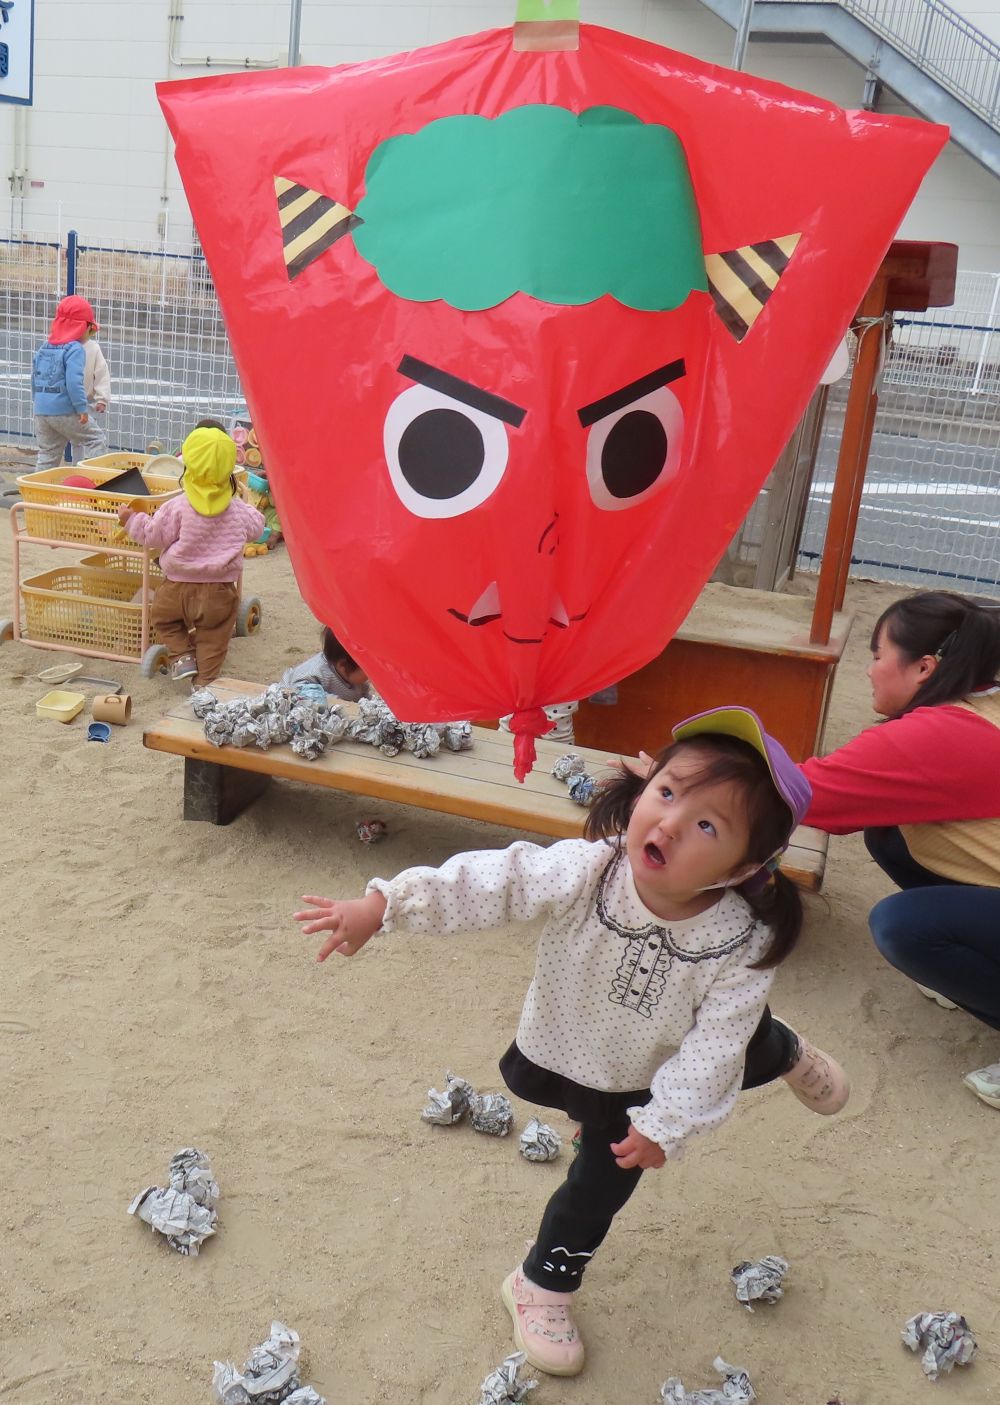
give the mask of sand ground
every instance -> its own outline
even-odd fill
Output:
[[[226,830],[182,822],[180,762],[142,750],[141,733],[174,695],[167,680],[143,682],[132,667],[95,662],[92,671],[127,682],[137,718],[106,747],[86,743],[84,719],[67,728],[34,718],[38,672],[60,656],[9,643],[0,652],[4,899],[0,920],[0,1055],[3,1071],[3,1172],[0,1182],[0,1399],[26,1404],[191,1405],[209,1401],[212,1358],[242,1359],[276,1316],[298,1329],[311,1357],[308,1377],[333,1405],[473,1405],[480,1380],[511,1348],[497,1289],[567,1165],[529,1166],[510,1142],[424,1126],[417,1114],[447,1065],[483,1087],[499,1087],[496,1059],[511,1037],[533,964],[533,932],[521,928],[441,942],[386,938],[354,961],[317,966],[289,916],[302,892],[356,895],[367,877],[513,838],[501,829],[379,804],[391,834],[375,851],[358,844],[353,825],[373,804],[285,783]],[[855,1090],[847,1111],[832,1120],[809,1115],[781,1084],[746,1095],[728,1124],[676,1165],[648,1175],[590,1271],[578,1314],[591,1350],[586,1374],[572,1381],[542,1380],[537,1405],[653,1405],[666,1375],[710,1385],[715,1354],[748,1366],[765,1405],[907,1405],[929,1398],[1000,1402],[995,1144],[1000,1120],[961,1087],[962,1072],[1000,1057],[999,1037],[962,1014],[939,1010],[881,961],[867,936],[866,911],[889,887],[855,837],[833,841],[824,896],[810,901],[807,937],[777,979],[774,1007],[848,1064]],[[181,1259],[124,1212],[135,1191],[162,1178],[171,1153],[192,1142],[208,1151],[223,1192],[220,1232],[197,1259]],[[265,680],[315,649],[316,631],[282,551],[248,564],[248,585],[266,604],[262,633],[233,643],[228,672]],[[977,1363],[932,1387],[898,1339],[904,1318],[928,1307],[965,1311],[982,1343]],[[863,671],[869,624],[896,590],[856,583],[847,602],[859,618],[836,685],[828,742],[840,743],[872,719]],[[792,1262],[786,1300],[749,1316],[735,1304],[727,1274],[734,1262],[774,1251]],[[0,522],[0,574],[10,579],[9,536]]]

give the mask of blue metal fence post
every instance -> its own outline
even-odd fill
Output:
[[[67,264],[66,277],[67,297],[76,293],[77,260],[78,254],[78,233],[71,228],[67,235]],[[63,458],[66,463],[73,463],[72,444],[67,441]]]
[[[67,295],[72,295],[76,293],[77,262],[78,256],[78,232],[70,228],[67,235]]]

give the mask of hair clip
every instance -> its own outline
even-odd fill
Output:
[[[938,647],[935,653],[934,657],[939,660],[944,656],[949,648],[955,640],[957,636],[958,630],[956,629],[949,633]]]

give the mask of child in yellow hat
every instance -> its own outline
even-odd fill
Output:
[[[177,680],[193,678],[196,686],[205,686],[221,674],[238,609],[238,585],[245,545],[259,536],[265,523],[261,513],[236,495],[236,445],[219,427],[197,427],[181,446],[184,469],[180,481],[183,493],[165,504],[152,516],[123,507],[118,516],[130,539],[141,545],[160,549],[159,565],[166,579],[155,593],[150,621],[169,652],[170,678]]]

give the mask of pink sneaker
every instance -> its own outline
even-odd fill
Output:
[[[845,1071],[832,1057],[816,1047],[800,1035],[796,1035],[798,1042],[798,1058],[792,1069],[783,1077],[798,1099],[812,1111],[822,1115],[832,1115],[841,1111],[849,1099],[850,1085]]]
[[[514,1338],[518,1349],[524,1352],[528,1363],[537,1369],[556,1376],[569,1376],[578,1374],[584,1366],[584,1345],[572,1317],[570,1305],[575,1294],[557,1293],[536,1286],[524,1277],[522,1270],[519,1266],[502,1282],[502,1298],[512,1318]]]

